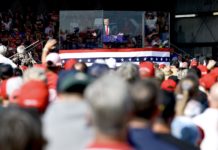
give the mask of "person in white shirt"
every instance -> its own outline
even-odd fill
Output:
[[[218,83],[217,83],[212,86],[212,87],[209,94],[208,93],[209,108],[208,108],[201,114],[193,118],[194,122],[204,130],[205,137],[204,138],[200,146],[201,146],[201,150],[218,150]]]
[[[156,15],[152,13],[148,13],[146,19],[145,18],[145,23],[147,26],[150,32],[151,31],[153,30],[156,29],[157,16]]]
[[[12,60],[6,57],[5,56],[7,52],[7,47],[3,45],[0,45],[0,63],[10,64],[13,68],[16,68],[17,66]]]

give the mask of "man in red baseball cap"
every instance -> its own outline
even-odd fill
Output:
[[[176,83],[175,81],[171,79],[166,79],[168,80],[163,81],[161,85],[161,87],[162,89],[170,92],[174,92],[175,89],[177,84]]]
[[[38,112],[43,113],[46,109],[49,103],[49,95],[48,86],[42,81],[31,80],[31,81],[25,83],[21,88],[19,92],[18,99],[18,105],[23,108],[32,108],[37,110]]]
[[[207,91],[211,90],[210,89],[213,85],[214,84],[216,83],[216,79],[213,75],[209,74],[206,75],[200,78],[199,82],[202,87]]]
[[[196,59],[193,59],[190,64],[190,67],[197,67],[198,65],[198,63]]]
[[[154,77],[155,71],[154,66],[155,65],[151,62],[145,61],[147,62],[141,62],[139,65],[139,70],[141,78]]]

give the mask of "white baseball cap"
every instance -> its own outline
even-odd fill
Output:
[[[46,62],[50,62],[49,61],[53,63],[54,66],[61,66],[62,64],[61,59],[58,53],[49,53],[46,58]]]

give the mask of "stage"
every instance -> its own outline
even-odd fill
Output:
[[[80,62],[84,62],[88,64],[89,65],[95,62],[96,59],[102,59],[115,58],[118,66],[122,63],[125,62],[132,62],[138,64],[139,62],[146,61],[151,61],[155,63],[162,64],[169,64],[170,62],[170,52],[173,50],[169,48],[113,48],[109,49],[88,49],[68,50],[60,50],[59,53],[62,60],[64,61],[68,59],[76,59]]]

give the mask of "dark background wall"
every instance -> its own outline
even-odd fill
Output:
[[[171,42],[175,44],[178,47],[189,53],[194,56],[204,55],[205,56],[213,56],[214,58],[218,58],[217,52],[218,42],[218,32],[217,28],[218,20],[218,16],[213,16],[212,13],[218,11],[218,0],[176,0],[175,6],[174,11],[175,9],[175,14],[187,14],[192,13],[197,14],[197,17],[191,18],[187,18],[175,19],[175,17],[173,22],[174,26],[174,30],[172,27],[170,31],[174,33],[171,37]]]
[[[38,7],[43,7],[49,10],[82,10],[80,9],[89,10],[97,9],[114,10],[157,10],[170,11],[174,8],[175,4],[175,3],[170,2],[170,0],[134,0],[130,1],[122,0],[4,0],[4,5],[0,5],[1,10],[5,10],[9,8],[14,7],[14,5],[20,5],[21,7],[25,7],[29,6],[34,10],[36,10],[40,8]]]

